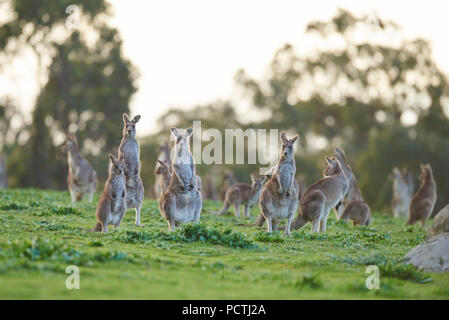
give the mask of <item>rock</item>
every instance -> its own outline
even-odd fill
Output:
[[[412,249],[405,257],[405,262],[413,265],[419,268],[423,268],[425,271],[432,272],[449,272],[449,233],[440,233],[425,241],[421,244]]]
[[[437,215],[435,217],[433,223],[428,232],[428,239],[429,239],[441,233],[449,233],[449,204],[447,204],[443,209],[439,211]]]

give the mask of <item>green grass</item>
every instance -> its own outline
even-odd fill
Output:
[[[128,211],[121,227],[105,235],[87,231],[95,225],[94,215],[98,194],[92,204],[83,202],[71,205],[68,192],[45,191],[26,189],[0,191],[0,298],[7,299],[289,299],[449,299],[449,274],[429,274],[403,264],[401,260],[410,249],[423,241],[427,233],[418,226],[406,226],[404,220],[397,220],[388,215],[375,214],[370,227],[355,227],[348,223],[337,221],[331,212],[326,234],[311,234],[309,225],[287,237],[280,233],[268,234],[264,230],[235,225],[249,220],[235,218],[231,215],[215,216],[209,212],[219,210],[220,202],[205,201],[200,225],[187,224],[173,233],[168,232],[166,222],[161,218],[156,201],[146,200],[142,210],[143,227],[134,227],[134,211]],[[367,265],[378,265],[380,270],[380,290],[366,290],[365,281],[369,275],[365,272]],[[65,268],[73,264],[80,268],[80,290],[67,290]],[[251,212],[254,220],[260,210],[255,206]]]

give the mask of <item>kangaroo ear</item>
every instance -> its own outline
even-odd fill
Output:
[[[256,180],[253,174],[250,174],[250,176],[252,183],[255,183]]]
[[[111,153],[108,154],[110,159],[112,163],[115,163],[117,161]]]
[[[125,123],[130,122],[129,116],[125,113],[123,113],[123,120]]]
[[[284,142],[287,140],[286,135],[286,133],[284,132],[282,132],[280,138],[281,136],[281,141]]]
[[[140,120],[141,116],[140,115],[136,115],[132,120],[133,123],[136,123]]]
[[[176,139],[179,135],[179,132],[177,128],[173,127],[171,128],[170,129],[171,133]]]
[[[420,167],[422,171],[426,168],[425,167],[424,164],[420,163]]]
[[[191,136],[193,132],[193,128],[189,128],[185,130],[187,131],[186,132],[187,136]]]
[[[332,166],[336,165],[335,164],[335,163],[331,158],[326,156],[325,158],[327,163],[328,164]]]
[[[296,135],[291,139],[290,140],[290,141],[292,144],[296,142],[299,137],[298,133],[297,135]]]

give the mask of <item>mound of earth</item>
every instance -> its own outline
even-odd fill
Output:
[[[421,244],[411,250],[405,257],[405,262],[413,265],[423,269],[429,272],[449,272],[449,233],[441,233],[437,235],[428,239]]]

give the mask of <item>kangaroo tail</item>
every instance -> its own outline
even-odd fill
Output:
[[[218,215],[222,215],[228,212],[230,205],[230,203],[226,201],[225,201],[222,208],[219,212],[211,212],[214,214]]]
[[[265,223],[265,217],[261,214],[260,214],[256,221],[252,224],[237,224],[237,226],[243,226],[258,227],[262,227]]]

